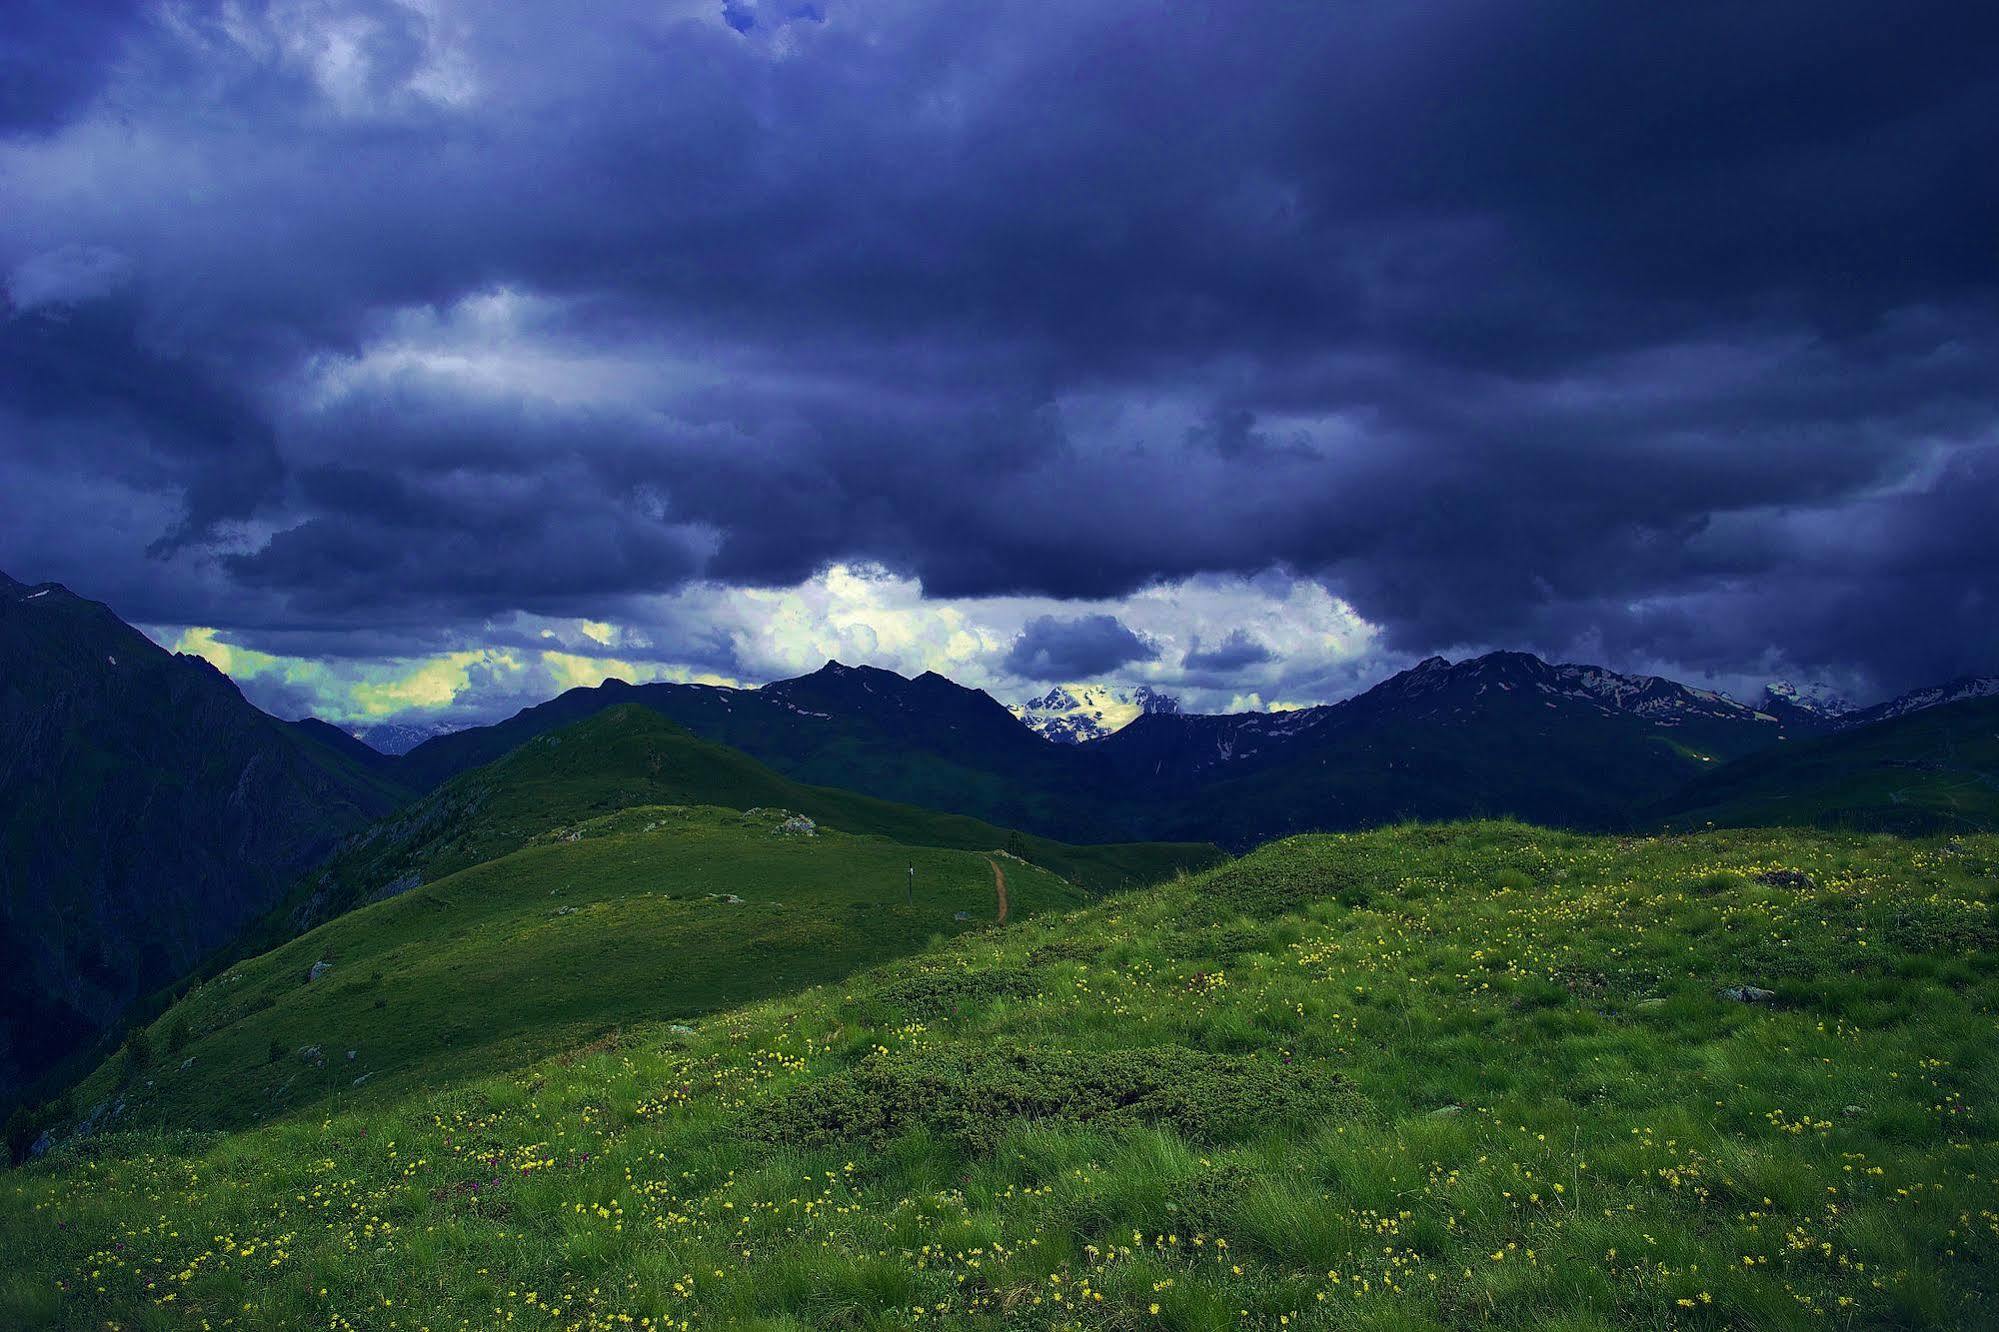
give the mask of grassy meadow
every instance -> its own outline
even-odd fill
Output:
[[[1005,864],[1012,916],[1081,905],[1085,895],[1045,870],[999,855],[912,846],[820,829],[810,836],[784,831],[787,811],[643,806],[544,833],[525,847],[337,918],[270,952],[236,964],[185,997],[144,1033],[140,1061],[128,1045],[70,1095],[79,1115],[98,1103],[123,1103],[120,1124],[209,1129],[234,1128],[319,1104],[367,1101],[519,1067],[632,1022],[685,1019],[832,979],[992,922],[997,914],[994,863]]]
[[[1204,869],[1226,858],[1213,845],[1184,843],[1064,844],[964,817],[791,781],[735,750],[697,738],[681,727],[637,703],[602,710],[558,731],[534,737],[496,761],[460,774],[345,846],[250,938],[259,952],[290,938],[300,923],[318,923],[403,885],[433,881],[512,852],[550,831],[639,806],[689,805],[790,809],[848,833],[878,836],[907,844],[983,852],[1004,848],[1084,888],[1099,892],[1153,882],[1183,868]]]
[[[1993,910],[1999,839],[1926,840],[1747,830],[1664,840],[1570,836],[1514,824],[1472,824],[1290,839],[1208,873],[963,936],[848,979],[682,1024],[644,1021],[506,1075],[351,1105],[331,1100],[227,1137],[179,1130],[97,1134],[0,1180],[0,1327],[263,1329],[1143,1328],[1594,1329],[1981,1328],[1999,1323],[1999,1075]],[[1719,993],[1746,984],[1769,992],[1749,1003]]]

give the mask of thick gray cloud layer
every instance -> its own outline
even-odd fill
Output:
[[[1244,668],[1272,661],[1273,654],[1267,646],[1240,629],[1235,629],[1223,640],[1210,647],[1204,647],[1197,639],[1184,654],[1182,664],[1188,671],[1225,677]]]
[[[1004,663],[1008,670],[1024,679],[1044,681],[1071,681],[1103,677],[1135,662],[1149,660],[1158,655],[1157,649],[1112,615],[1098,614],[1067,619],[1044,615],[1029,621],[1010,649]]]
[[[1422,4],[664,3],[562,7],[277,0],[222,7],[33,6],[8,37],[1,118],[0,567],[97,591],[146,622],[222,626],[247,643],[359,654],[464,643],[505,613],[596,615],[691,579],[792,584],[834,560],[870,560],[921,578],[930,596],[1112,597],[1160,579],[1281,568],[1324,582],[1384,629],[1384,652],[1495,644],[1719,674],[1802,668],[1882,691],[1999,664],[1999,169],[1999,14],[1979,6]],[[1253,643],[1226,641],[1185,663],[1215,673],[1258,664]]]

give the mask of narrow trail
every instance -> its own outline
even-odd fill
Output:
[[[1006,879],[1004,871],[996,859],[987,858],[993,870],[998,903],[996,924],[1004,924],[1008,918],[1009,906]]]

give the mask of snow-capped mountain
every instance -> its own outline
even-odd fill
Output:
[[[347,733],[384,755],[400,756],[431,738],[451,733],[459,728],[445,722],[387,722],[373,725],[350,727]]]
[[[1887,720],[1929,708],[1969,700],[1999,696],[1999,676],[1966,676],[1943,685],[1920,688],[1873,707],[1845,712],[1839,719],[1842,725],[1860,725]]]
[[[1787,681],[1778,681],[1765,686],[1762,709],[1775,715],[1783,715],[1788,711],[1831,721],[1854,711],[1853,705],[1830,685],[1822,682],[1800,687]]]
[[[1143,715],[1176,715],[1182,711],[1178,700],[1144,685],[1129,689],[1102,685],[1074,684],[1053,686],[1046,694],[1011,708],[1025,724],[1048,739],[1063,743],[1080,743],[1105,737]]]
[[[1764,711],[1788,719],[1802,717],[1822,723],[1826,729],[1843,730],[1891,719],[1938,706],[1968,700],[1999,696],[1999,676],[1966,676],[1942,685],[1917,688],[1888,701],[1867,707],[1855,707],[1822,684],[1800,689],[1786,682],[1776,682],[1766,687],[1763,705]]]

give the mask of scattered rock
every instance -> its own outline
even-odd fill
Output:
[[[72,1142],[87,1137],[121,1115],[126,1107],[126,1100],[121,1097],[113,1101],[100,1102],[68,1133],[60,1138],[52,1136],[53,1130],[44,1132],[36,1142],[43,1154],[66,1142]]]
[[[774,831],[780,834],[807,836],[816,836],[816,825],[813,820],[801,814],[794,814],[777,825]]]
[[[1808,890],[1816,888],[1814,880],[1807,874],[1801,871],[1788,869],[1764,871],[1755,876],[1757,881],[1768,886]]]
[[[692,1026],[681,1023],[675,1023],[668,1026],[669,1033],[676,1035],[696,1035],[696,1029]]]
[[[317,980],[330,969],[331,965],[329,961],[321,960],[314,963],[309,970],[307,979],[309,983]]]
[[[1777,997],[1774,991],[1749,985],[1723,988],[1718,993],[1721,998],[1740,1003],[1750,1004],[1769,1003]]]
[[[1428,1113],[1427,1118],[1445,1118],[1454,1117],[1463,1113],[1464,1106],[1456,1104],[1450,1104],[1435,1108]]]
[[[396,878],[376,889],[369,897],[369,902],[379,902],[405,893],[421,886],[422,880],[419,874],[413,871]]]
[[[561,917],[576,914],[577,908],[573,906],[564,906],[559,908],[552,913],[554,916]]]
[[[350,1048],[346,1053],[346,1058],[348,1062],[352,1062],[356,1060],[359,1051]]]
[[[971,913],[964,911],[959,911],[954,914],[954,921],[961,922],[968,922],[971,918]]]
[[[359,1076],[352,1080],[350,1086],[355,1087],[361,1086],[373,1076],[373,1070]]]
[[[1852,1104],[1843,1107],[1843,1114],[1848,1117],[1856,1117],[1865,1113],[1863,1106]]]
[[[179,1066],[178,1071],[185,1071],[193,1065],[196,1057],[190,1056],[183,1060]]]
[[[301,1046],[297,1054],[303,1061],[320,1063],[324,1062],[322,1047],[318,1045]]]
[[[717,899],[724,904],[733,905],[740,905],[745,904],[745,900],[732,893],[718,895]]]
[[[1636,1001],[1636,1007],[1644,1009],[1652,1009],[1663,1007],[1667,1002],[1666,998],[1655,996],[1647,996]]]

